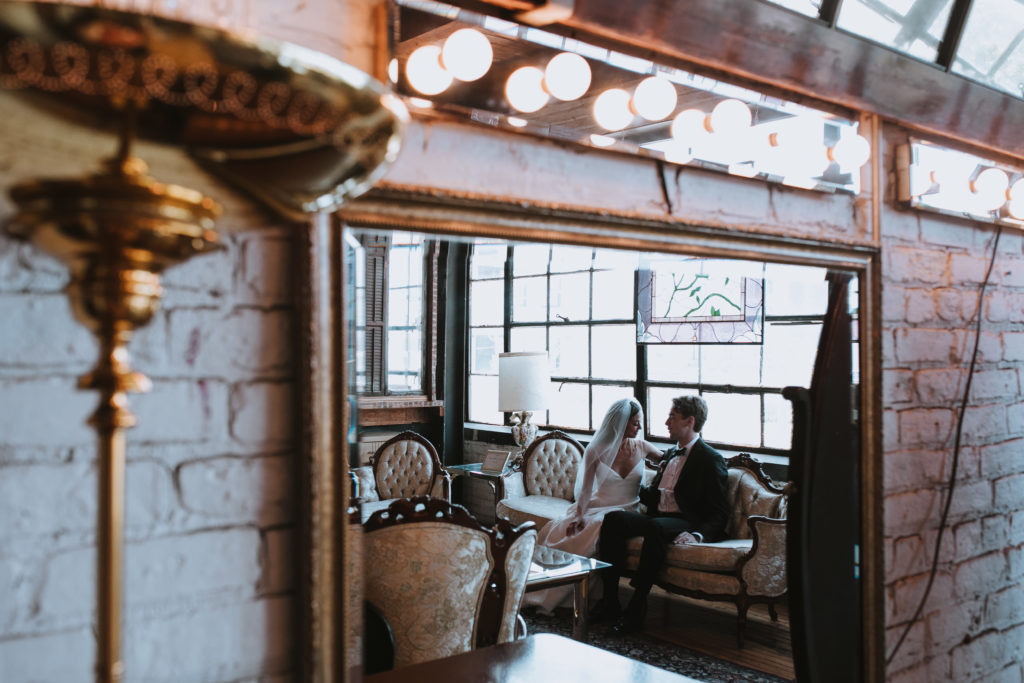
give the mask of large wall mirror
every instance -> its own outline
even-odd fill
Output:
[[[846,285],[840,306],[852,323],[852,332],[838,353],[844,354],[851,381],[829,388],[843,396],[850,441],[827,453],[803,453],[814,466],[817,494],[802,501],[813,524],[801,532],[805,541],[819,535],[806,563],[802,596],[827,595],[832,614],[841,614],[830,639],[843,646],[817,645],[819,656],[841,661],[851,680],[861,680],[865,667],[865,626],[875,620],[877,545],[872,487],[875,410],[873,251],[758,240],[758,244],[705,230],[601,223],[599,219],[520,215],[515,240],[508,237],[509,214],[492,224],[480,219],[490,210],[452,208],[443,224],[429,218],[435,207],[424,206],[421,218],[406,206],[400,219],[387,219],[389,199],[381,194],[356,203],[343,217],[352,275],[351,363],[357,414],[349,467],[365,466],[377,446],[401,431],[418,431],[434,445],[445,467],[480,461],[489,447],[514,447],[507,418],[498,405],[498,355],[510,351],[546,351],[550,362],[549,406],[533,415],[542,433],[559,428],[586,443],[610,403],[624,396],[637,396],[645,410],[644,436],[664,450],[669,444],[664,422],[672,396],[699,392],[711,407],[704,438],[725,454],[751,453],[781,485],[800,478],[793,454],[803,443],[785,387],[811,387],[820,337],[829,326],[830,296],[838,278]],[[494,519],[494,501],[483,483],[455,479],[451,497],[487,524]],[[800,639],[811,637],[804,622],[792,624]],[[798,607],[812,613],[814,604]]]

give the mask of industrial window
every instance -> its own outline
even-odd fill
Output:
[[[645,409],[647,436],[668,438],[664,422],[673,396],[695,392],[706,398],[712,415],[704,432],[708,440],[749,450],[782,451],[791,447],[791,405],[780,395],[784,386],[809,386],[829,291],[824,269],[771,263],[667,257],[625,251],[542,244],[511,244],[493,240],[475,242],[471,253],[469,287],[468,421],[502,425],[504,416],[497,409],[499,352],[548,350],[551,379],[548,409],[533,418],[538,425],[584,432],[595,430],[609,404],[620,397],[636,396]],[[758,295],[747,297],[763,304],[745,324],[719,322],[731,309],[722,296],[704,297],[709,303],[704,311],[697,310],[702,295],[683,291],[687,304],[681,313],[707,313],[683,335],[694,341],[645,342],[638,294],[652,262],[664,264],[674,261],[699,265],[709,272],[725,269],[740,275]]]

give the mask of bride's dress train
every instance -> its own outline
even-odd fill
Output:
[[[591,499],[588,507],[582,518],[584,525],[581,531],[572,536],[566,535],[569,525],[576,520],[577,503],[573,503],[562,517],[551,521],[542,528],[538,535],[537,544],[588,557],[595,556],[602,521],[606,513],[615,510],[633,510],[638,502],[638,493],[643,473],[644,463],[639,439],[627,439],[628,446],[636,456],[636,466],[623,478],[606,463],[598,463],[597,467],[604,470],[597,473],[596,480],[601,482]],[[536,606],[543,611],[549,612],[572,596],[570,586],[562,586],[525,594],[523,606]],[[591,599],[599,597],[591,590]]]

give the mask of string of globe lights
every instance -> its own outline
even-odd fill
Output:
[[[755,125],[750,105],[738,98],[722,99],[709,113],[692,107],[677,112],[678,94],[675,83],[654,66],[651,74],[641,80],[631,92],[622,88],[608,88],[595,97],[592,108],[593,121],[606,133],[589,135],[590,145],[609,148],[618,141],[616,134],[635,124],[663,122],[670,118],[669,138],[640,145],[648,151],[660,152],[669,163],[686,164],[694,160],[711,162],[738,176],[754,177],[760,173],[779,177],[784,184],[811,189],[830,165],[836,163],[840,173],[855,173],[870,157],[870,144],[852,126],[840,127],[838,139],[826,147],[825,118],[806,113]],[[489,73],[495,53],[486,35],[475,28],[460,28],[449,35],[441,44],[427,44],[414,49],[405,62],[405,76],[412,89],[425,96],[440,95],[456,81],[472,82]],[[579,99],[589,92],[593,78],[588,60],[574,51],[559,51],[542,66],[523,66],[512,71],[505,82],[504,93],[509,108],[525,116],[540,111],[551,101],[569,102]],[[506,121],[517,128],[527,125],[527,119],[510,115]],[[397,63],[393,63],[392,80],[397,80]]]

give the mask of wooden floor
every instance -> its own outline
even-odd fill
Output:
[[[784,604],[777,605],[778,621],[772,623],[766,606],[758,605],[749,608],[743,648],[738,648],[736,641],[736,610],[734,604],[708,602],[691,599],[654,589],[649,598],[645,634],[727,661],[788,680],[795,680],[790,637],[788,607]]]

